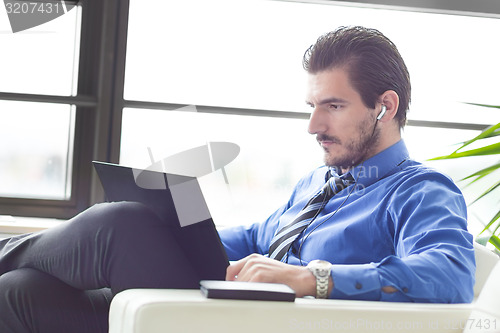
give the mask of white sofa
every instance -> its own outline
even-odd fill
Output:
[[[500,332],[500,268],[499,257],[481,245],[475,245],[477,269],[476,273],[475,300],[470,304],[427,304],[334,300],[320,300],[299,298],[292,302],[224,300],[207,299],[197,290],[135,289],[124,291],[115,296],[112,302],[109,317],[110,333],[219,332],[223,333],[306,332],[417,332],[421,333],[428,332],[438,333],[445,332]]]

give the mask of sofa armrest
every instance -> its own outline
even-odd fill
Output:
[[[469,333],[496,333],[500,332],[500,264],[498,261],[492,270],[482,289],[483,290],[475,302],[475,308],[464,327],[464,332]]]
[[[110,333],[216,332],[246,332],[250,333],[261,332],[291,332],[295,331],[318,332],[332,331],[353,332],[371,332],[375,331],[392,332],[462,332],[461,323],[466,321],[473,309],[473,304],[423,304],[362,301],[300,299],[293,302],[252,301],[207,299],[198,290],[131,289],[119,293],[112,301],[110,312]]]

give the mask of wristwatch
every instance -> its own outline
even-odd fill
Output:
[[[321,260],[313,260],[306,266],[312,273],[316,279],[316,298],[321,298],[323,299],[328,297],[328,290],[330,274],[332,268],[332,264],[327,261]]]

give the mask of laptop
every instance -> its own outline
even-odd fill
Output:
[[[197,178],[144,169],[138,169],[105,162],[92,161],[104,189],[107,201],[130,201],[142,203],[155,212],[163,221],[167,227],[171,228],[186,256],[191,262],[201,280],[224,280],[229,261],[207,206],[200,187]]]

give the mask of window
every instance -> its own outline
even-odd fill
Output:
[[[58,104],[25,102],[0,101],[0,117],[5,125],[0,134],[0,139],[3,143],[0,155],[0,192],[3,197],[67,200],[71,197],[71,183],[72,157],[74,133],[74,111],[71,106]]]
[[[71,188],[70,178],[72,161],[67,158],[71,157],[74,126],[73,122],[74,112],[70,105],[8,101],[0,101],[0,113],[3,125],[0,137],[3,143],[0,154],[0,195],[10,197],[25,197],[47,199],[68,199]],[[4,49],[0,65],[3,78],[0,83],[0,91],[13,93],[75,96],[75,84],[77,77],[74,69],[78,67],[79,27],[80,10],[76,9],[59,18],[25,32],[11,33],[2,33],[0,38]],[[1,30],[7,30],[11,27],[6,25],[9,21],[3,18]]]
[[[102,24],[101,20],[103,9],[101,4],[85,1],[47,1],[36,2],[24,1],[11,2],[0,8],[0,41],[3,51],[0,57],[0,71],[2,75],[0,82],[0,117],[2,128],[0,135],[2,142],[0,149],[0,215],[34,216],[68,218],[88,207],[91,202],[91,159],[98,151],[94,142],[99,137],[95,134],[97,109],[104,104],[100,99],[99,87],[106,87],[106,79],[99,80],[99,56]],[[48,12],[48,7],[59,10],[60,15],[52,17],[41,24],[19,31],[19,24],[32,23]],[[10,11],[29,14],[36,6],[36,13],[27,20],[9,21]]]
[[[301,63],[303,53],[319,35],[342,25],[362,25],[377,28],[395,42],[407,63],[412,79],[413,94],[409,123],[403,135],[415,158],[422,160],[449,152],[452,146],[487,125],[498,122],[499,113],[462,103],[500,104],[496,79],[500,74],[500,45],[490,42],[490,36],[484,31],[499,31],[500,21],[494,18],[395,10],[379,7],[338,5],[327,3],[312,3],[256,0],[235,2],[226,0],[169,2],[150,0],[131,0],[124,93],[126,108],[123,114],[120,162],[144,168],[150,164],[148,146],[160,158],[209,141],[233,141],[241,146],[241,155],[228,166],[229,186],[216,186],[212,180],[207,191],[233,205],[219,210],[215,199],[211,209],[219,224],[259,222],[286,201],[295,182],[308,171],[321,164],[321,152],[306,131],[308,112],[304,102],[305,75]],[[457,179],[463,170],[452,163],[431,163]]]

